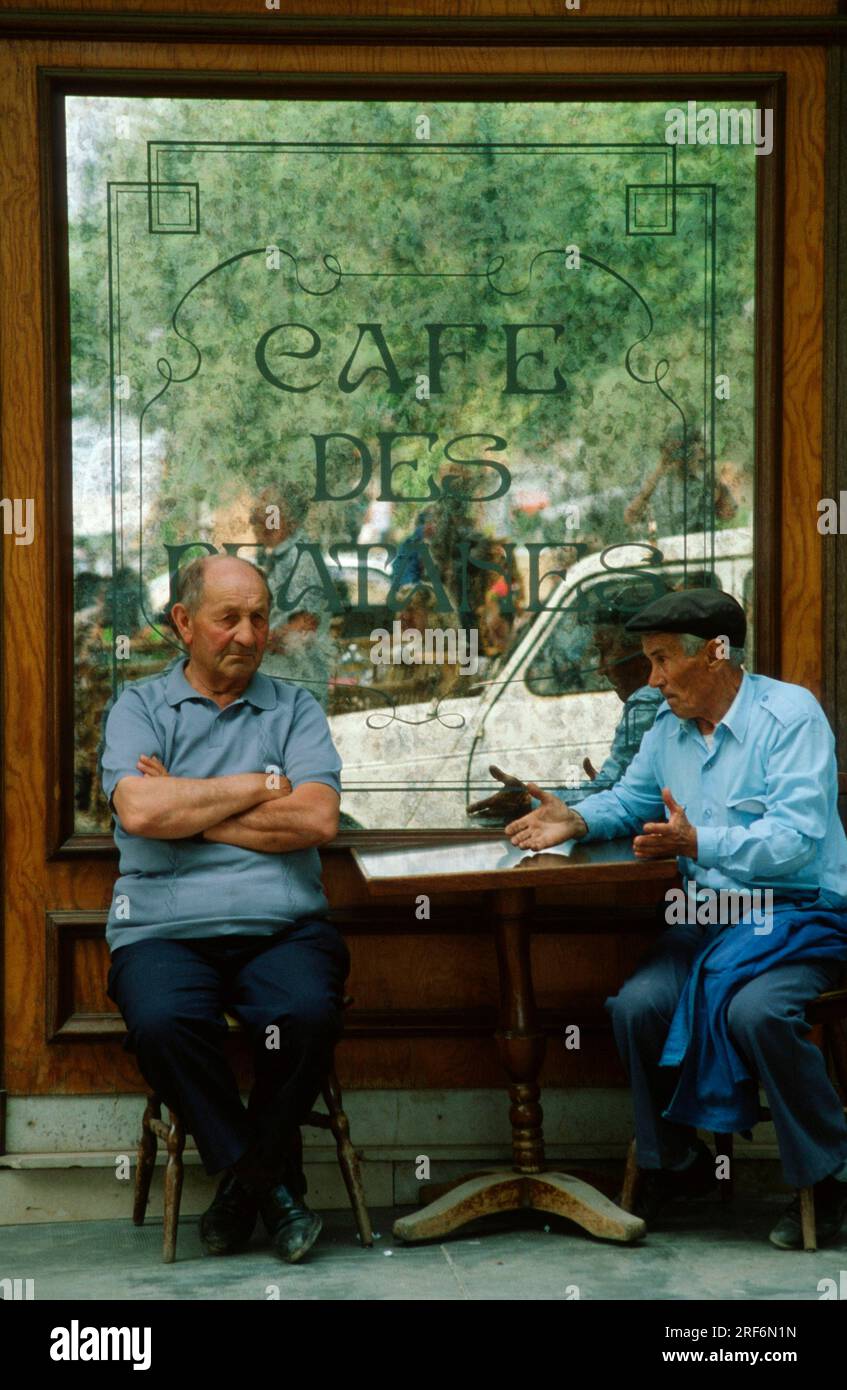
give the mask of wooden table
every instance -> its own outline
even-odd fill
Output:
[[[499,1028],[494,1036],[509,1083],[513,1168],[476,1174],[429,1190],[435,1199],[417,1213],[397,1220],[393,1236],[408,1241],[438,1238],[483,1215],[527,1207],[564,1216],[599,1238],[628,1243],[644,1235],[645,1222],[626,1212],[586,1182],[546,1167],[538,1079],[547,1043],[537,1024],[530,958],[530,924],[535,888],[652,880],[658,896],[678,881],[676,859],[640,860],[633,857],[631,839],[561,846],[562,851],[530,855],[516,848],[505,838],[474,841],[444,841],[351,851],[373,897],[449,892],[475,894],[481,922],[491,921],[496,940],[500,993]]]

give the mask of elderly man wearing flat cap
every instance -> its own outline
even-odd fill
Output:
[[[820,1050],[809,1039],[803,1008],[818,994],[837,985],[847,955],[847,839],[838,817],[834,737],[819,702],[804,687],[746,672],[741,665],[746,631],[744,611],[731,596],[712,589],[690,589],[663,596],[640,610],[625,626],[639,635],[651,668],[649,682],[665,698],[621,781],[572,808],[532,783],[528,789],[542,804],[505,827],[513,845],[537,851],[570,839],[604,840],[632,833],[636,857],[677,857],[685,883],[688,920],[670,927],[616,996],[605,1001],[633,1093],[638,1164],[642,1172],[640,1214],[649,1220],[672,1198],[702,1195],[717,1183],[714,1159],[695,1129],[749,1136],[759,1116],[759,1084],[766,1091],[786,1180],[794,1188],[814,1187],[818,1245],[835,1242],[847,1212],[847,1123]],[[803,1247],[798,1193],[769,1235],[772,1243],[785,1250]],[[755,889],[769,907],[764,917],[748,909],[721,922],[697,902],[750,902]]]

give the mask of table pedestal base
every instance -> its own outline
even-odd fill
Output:
[[[430,1239],[444,1236],[473,1220],[498,1212],[530,1208],[561,1216],[574,1222],[593,1235],[607,1240],[630,1244],[645,1234],[647,1226],[643,1220],[624,1211],[586,1182],[564,1173],[549,1171],[531,1174],[502,1170],[497,1172],[476,1174],[440,1189],[442,1194],[417,1213],[397,1219],[393,1227],[394,1237],[408,1241]]]

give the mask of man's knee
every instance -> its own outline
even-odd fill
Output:
[[[665,1006],[669,1001],[664,1000],[657,981],[636,975],[625,982],[617,995],[607,999],[606,1006],[611,1016],[615,1030],[636,1035],[651,1031],[660,1025],[666,1029],[673,1011],[672,1003],[669,1012]]]
[[[165,999],[159,1000],[152,998],[134,1004],[127,1018],[128,1029],[135,1044],[160,1050],[185,1042],[192,1036],[205,1031],[226,1031],[226,1021],[187,1017]]]
[[[763,990],[756,988],[747,988],[739,991],[731,1000],[727,1010],[727,1025],[730,1035],[742,1050],[749,1051],[763,1044],[770,1038],[778,1036],[786,1030],[804,1026],[799,1013],[791,1016],[777,1006],[775,1001],[769,998]]]

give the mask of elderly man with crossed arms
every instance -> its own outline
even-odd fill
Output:
[[[342,988],[351,960],[344,939],[328,918],[317,847],[334,839],[338,827],[341,765],[324,713],[309,691],[258,671],[268,642],[271,595],[263,574],[245,559],[207,555],[182,570],[171,617],[188,654],[159,675],[125,686],[106,718],[100,782],[114,809],[121,868],[106,929],[112,957],[107,988],[127,1022],[127,1042],[151,1088],[182,1115],[208,1173],[223,1173],[215,1199],[201,1220],[200,1235],[208,1254],[227,1254],[247,1244],[260,1213],[276,1254],[290,1263],[301,1259],[317,1239],[322,1221],[303,1201],[306,1185],[299,1159],[299,1127],[320,1091],[341,1029]],[[225,1008],[238,1015],[253,1043],[255,1078],[246,1113],[225,1050]]]

